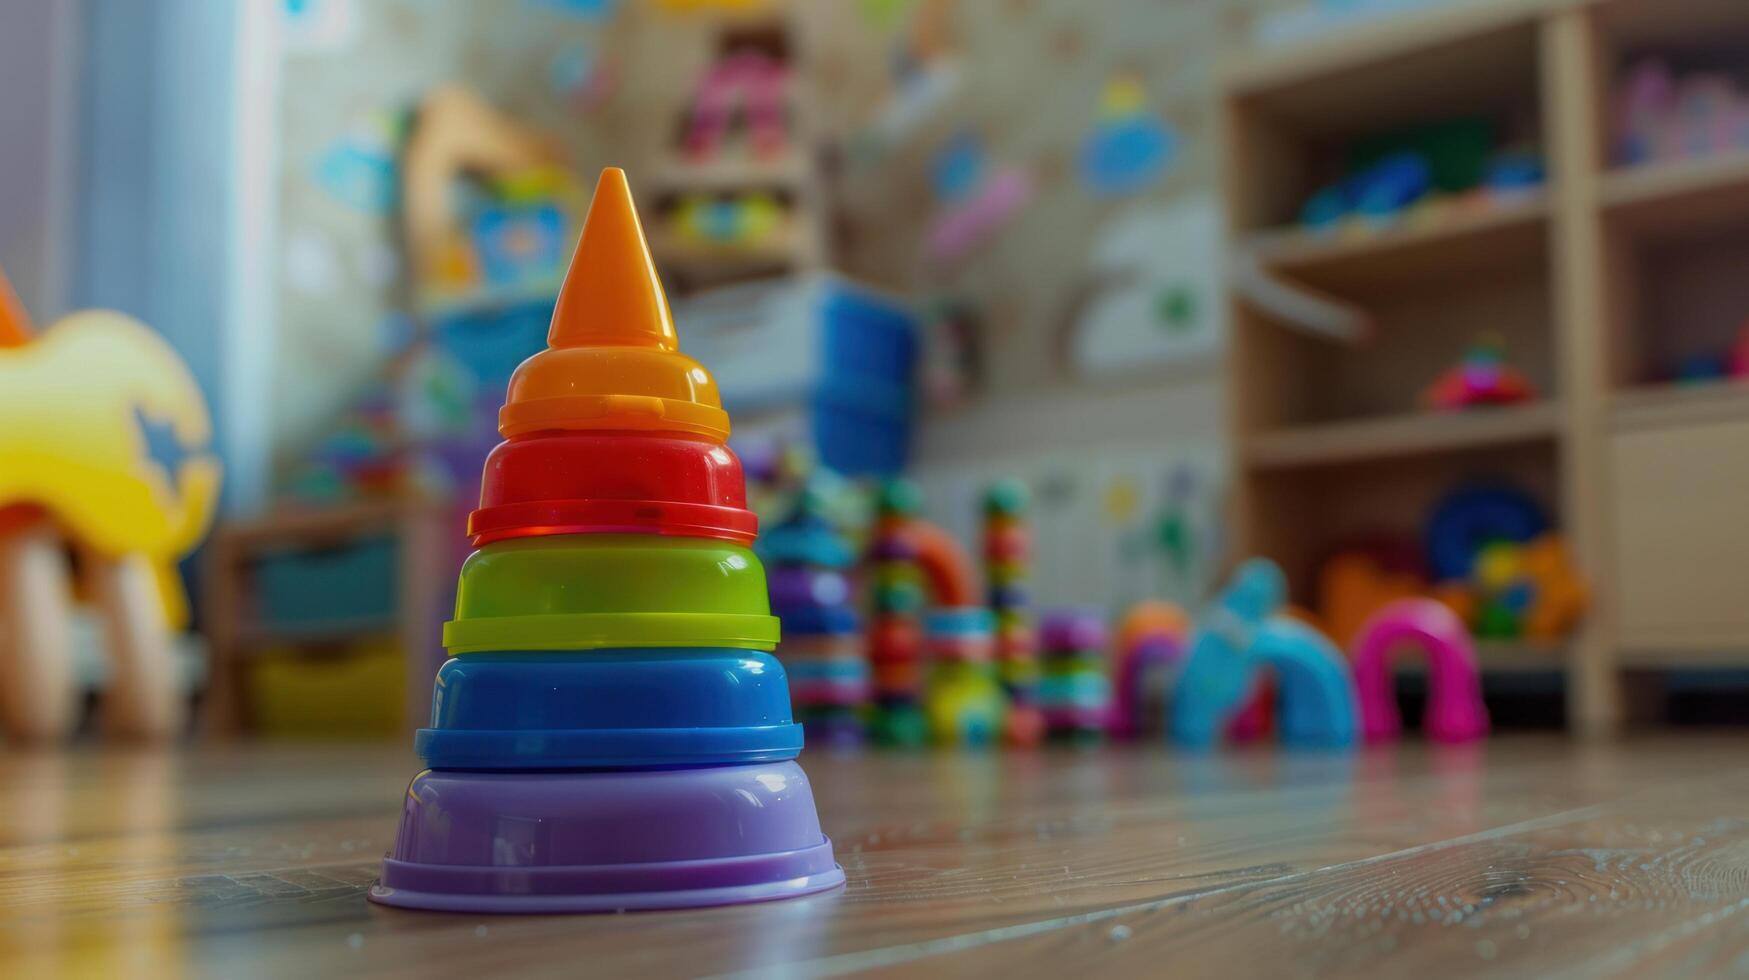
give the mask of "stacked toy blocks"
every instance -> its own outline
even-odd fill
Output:
[[[991,486],[984,499],[983,553],[988,604],[994,616],[995,651],[1002,684],[1010,702],[1006,735],[1008,743],[1019,746],[1036,745],[1044,735],[1044,722],[1036,701],[1039,673],[1036,635],[1027,587],[1031,549],[1030,532],[1026,522],[1027,496],[1025,486],[1010,481]]]
[[[1093,609],[1055,612],[1044,617],[1039,630],[1043,674],[1036,695],[1049,735],[1055,739],[1077,742],[1101,740],[1109,724],[1111,693],[1106,666],[1107,633],[1103,615]]]
[[[622,171],[609,168],[601,178],[543,350],[517,368],[499,419],[504,441],[489,456],[469,531],[476,549],[462,567],[454,617],[443,633],[450,657],[436,680],[431,726],[419,732],[415,747],[428,767],[408,789],[398,838],[371,898],[390,905],[461,911],[596,911],[712,905],[780,898],[825,890],[845,880],[819,825],[808,780],[796,762],[803,731],[793,720],[786,674],[771,652],[779,638],[761,562],[750,549],[758,524],[746,505],[742,464],[725,444],[730,424],[709,371],[683,354]]]
[[[929,733],[922,707],[925,664],[922,616],[926,600],[926,581],[915,543],[903,531],[920,510],[921,498],[915,487],[903,481],[889,481],[880,491],[876,505],[876,520],[868,549],[872,613],[866,650],[872,667],[874,697],[873,736],[879,744],[912,748],[926,743]]]
[[[860,745],[864,736],[863,708],[870,698],[870,676],[848,573],[855,560],[854,552],[825,516],[825,506],[817,492],[804,490],[791,517],[762,537],[759,550],[771,568],[770,589],[772,610],[783,621],[783,640],[777,651],[790,679],[795,714],[813,744]]]

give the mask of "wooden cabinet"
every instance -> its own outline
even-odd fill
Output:
[[[1698,423],[1675,428],[1648,428],[1621,432],[1612,439],[1610,459],[1613,493],[1613,554],[1616,580],[1616,623],[1620,644],[1639,658],[1732,647],[1749,651],[1749,418]]]

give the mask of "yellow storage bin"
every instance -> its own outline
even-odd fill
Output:
[[[404,730],[406,660],[396,639],[386,637],[358,641],[327,649],[281,647],[262,650],[249,671],[250,706],[255,730],[266,736],[353,739],[398,737]]]

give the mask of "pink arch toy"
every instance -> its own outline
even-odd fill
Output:
[[[1402,724],[1394,693],[1389,655],[1400,645],[1412,644],[1424,650],[1429,661],[1428,700],[1424,728],[1428,737],[1441,742],[1467,742],[1486,736],[1490,722],[1481,694],[1478,664],[1473,642],[1463,622],[1448,607],[1431,599],[1413,598],[1390,603],[1369,619],[1354,640],[1352,666],[1359,695],[1364,738],[1369,742],[1391,741],[1400,736]]]

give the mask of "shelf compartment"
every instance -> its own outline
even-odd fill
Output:
[[[1571,0],[1486,0],[1387,17],[1357,30],[1337,32],[1304,42],[1247,51],[1230,60],[1222,78],[1227,90],[1282,118],[1292,118],[1308,128],[1354,130],[1435,116],[1455,106],[1466,109],[1478,101],[1491,101],[1504,93],[1534,89],[1538,14]]]
[[[1749,150],[1676,161],[1652,163],[1616,169],[1605,176],[1600,197],[1609,220],[1619,231],[1638,237],[1664,237],[1699,233],[1740,225],[1749,215]]]
[[[1654,429],[1749,419],[1749,381],[1720,381],[1708,383],[1647,385],[1627,389],[1617,393],[1612,399],[1611,420],[1615,430]]]
[[[671,161],[659,167],[653,177],[653,183],[663,192],[694,192],[707,193],[772,189],[792,189],[809,179],[807,161],[800,151],[793,150],[769,159],[736,155],[731,155],[703,162]]]
[[[1555,438],[1559,424],[1558,404],[1542,400],[1521,405],[1480,408],[1456,412],[1420,412],[1397,416],[1301,426],[1255,435],[1246,440],[1242,455],[1247,464],[1256,469],[1287,469],[1378,459],[1397,458],[1536,442]]]

